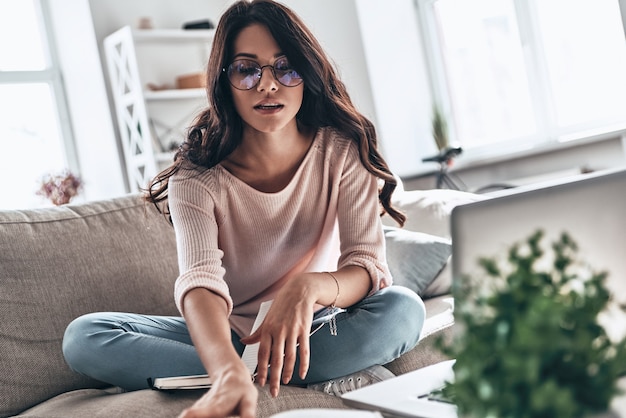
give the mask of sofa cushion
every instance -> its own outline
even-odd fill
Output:
[[[450,293],[452,284],[452,264],[451,260],[452,256],[451,255],[447,262],[437,276],[431,283],[423,292],[423,296],[425,299],[428,298],[442,295],[446,295]]]
[[[395,207],[405,213],[407,218],[403,229],[433,235],[450,241],[451,235],[450,214],[456,206],[486,199],[490,197],[473,193],[455,190],[445,189],[413,190],[405,190],[399,179],[399,185],[392,197],[392,202]],[[421,290],[420,296],[427,298],[446,294],[450,291],[452,279],[450,257],[438,274],[425,289]],[[388,227],[393,227],[397,226],[390,216],[386,215],[382,218],[383,224]],[[404,278],[400,277],[400,281],[396,280],[396,283],[407,284],[402,282]],[[408,263],[407,259],[402,261],[403,265]],[[420,279],[420,287],[422,282]]]
[[[450,288],[441,284],[433,284],[447,264],[451,254],[451,243],[449,239],[414,231],[386,226],[384,230],[386,245],[386,253],[388,265],[394,280],[394,284],[404,286],[414,291],[423,298],[431,297],[450,292]],[[446,279],[442,277],[442,281]]]
[[[121,418],[136,417],[169,418],[177,416],[183,409],[192,405],[204,392],[203,390],[177,391],[170,392],[154,391],[149,389],[131,392],[114,394],[100,389],[83,389],[63,394],[30,409],[15,417],[24,418]],[[266,418],[280,412],[298,408],[331,408],[340,409],[345,408],[340,398],[304,388],[282,386],[278,398],[272,398],[269,392],[269,384],[262,388],[258,386],[259,394],[257,410],[257,418]]]
[[[395,208],[405,213],[407,217],[404,227],[404,229],[426,233],[450,239],[451,238],[450,227],[450,215],[453,208],[460,204],[464,204],[486,199],[483,195],[455,190],[443,189],[421,190],[401,190],[393,194],[392,202]],[[390,226],[396,226],[395,222],[386,214],[383,218],[383,224]]]
[[[152,207],[142,202],[137,194],[104,201],[35,210],[0,211],[0,332],[0,417],[9,416],[63,392],[81,388],[102,387],[100,383],[74,373],[66,365],[61,352],[62,337],[67,324],[79,315],[94,311],[130,311],[151,314],[177,314],[172,295],[174,282],[178,273],[173,227]]]

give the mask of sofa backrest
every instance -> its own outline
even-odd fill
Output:
[[[65,363],[61,350],[63,334],[68,323],[81,314],[97,311],[124,311],[151,314],[177,315],[173,295],[173,285],[178,273],[174,229],[153,206],[142,202],[137,194],[117,198],[75,205],[31,210],[0,211],[0,417],[10,416],[63,392],[80,388],[99,387],[103,384],[72,372]]]

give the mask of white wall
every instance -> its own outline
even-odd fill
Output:
[[[624,26],[624,34],[626,37],[626,0],[619,0],[619,7],[622,14],[622,23]]]
[[[378,125],[378,115],[376,111],[372,94],[372,83],[365,54],[366,42],[362,37],[357,7],[356,0],[284,0],[281,2],[291,8],[301,17],[314,34],[335,65],[341,78],[345,84],[356,107],[367,117],[371,119],[374,124]]]
[[[335,63],[357,107],[376,124],[383,153],[393,170],[405,178],[415,177],[436,169],[436,165],[420,163],[423,157],[434,154],[436,150],[430,131],[431,96],[426,65],[422,51],[422,40],[415,12],[415,0],[393,0],[393,4],[371,0],[282,0],[297,12],[312,30]],[[108,104],[103,86],[108,84],[103,58],[102,41],[107,35],[125,25],[135,26],[141,17],[151,17],[156,28],[180,28],[184,22],[208,17],[215,23],[232,0],[132,0],[58,0],[53,2],[55,13],[61,21],[59,43],[61,53],[69,64],[64,66],[81,165],[88,175],[87,180],[97,186],[88,198],[121,192],[124,174],[119,155],[119,139],[112,141],[111,136],[118,136],[117,130],[111,124],[114,113]],[[616,146],[615,137],[582,146],[549,151],[550,164],[537,164],[538,155],[514,156],[513,164],[506,161],[488,161],[472,168],[458,164],[470,182],[486,184],[556,171],[558,167],[577,168],[591,154],[595,170],[611,165],[624,165],[625,151]],[[389,64],[400,57],[411,72],[412,83],[401,82],[406,74],[391,74]],[[624,14],[626,0],[619,0]],[[91,21],[85,16],[91,13]]]
[[[124,174],[116,141],[116,132],[112,121],[96,40],[91,22],[91,14],[87,0],[58,0],[50,3],[50,9],[67,95],[71,121],[82,178],[84,183],[84,200],[96,200],[122,195],[126,190]]]
[[[431,134],[430,115],[432,107],[432,98],[426,64],[422,48],[422,41],[413,0],[394,0],[393,7],[389,7],[389,3],[369,0],[357,0],[357,9],[373,93],[374,103],[378,119],[377,131],[380,137],[382,150],[389,165],[400,176],[413,175],[420,167],[422,158],[435,154],[437,149]]]

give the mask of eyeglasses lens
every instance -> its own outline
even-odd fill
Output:
[[[270,67],[273,75],[279,83],[287,87],[294,87],[303,82],[302,78],[296,70],[291,67],[286,57],[281,57],[272,65],[267,65],[262,67],[255,61],[243,59],[236,60],[228,67],[227,72],[228,78],[232,86],[241,90],[249,90],[255,87],[259,82],[262,76],[264,67]]]

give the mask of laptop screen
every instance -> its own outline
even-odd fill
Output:
[[[533,233],[540,229],[544,232],[543,244],[554,243],[562,233],[567,233],[579,246],[577,258],[586,262],[596,271],[605,271],[609,274],[606,283],[615,300],[626,305],[626,169],[575,176],[564,180],[511,190],[489,199],[455,207],[451,215],[452,245],[453,249],[452,262],[453,281],[468,275],[474,277],[478,274],[484,274],[478,262],[481,257],[493,258],[506,256],[508,249],[515,243],[525,242]],[[608,334],[616,338],[626,335],[626,319],[611,324]]]

